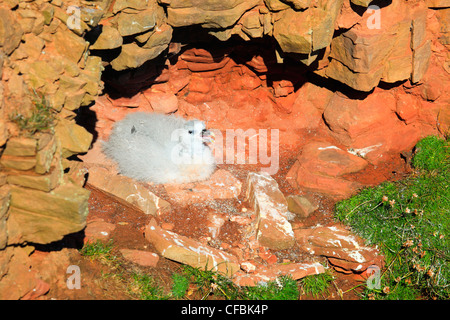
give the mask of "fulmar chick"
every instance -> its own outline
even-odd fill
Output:
[[[128,115],[122,120],[116,123],[108,140],[103,143],[103,150],[106,155],[117,162],[121,174],[140,181],[153,182],[157,184],[172,183],[186,183],[208,179],[215,169],[215,162],[211,150],[207,144],[212,142],[212,136],[210,131],[206,129],[205,125],[202,121],[194,120],[189,121],[178,116],[144,112],[136,112]]]

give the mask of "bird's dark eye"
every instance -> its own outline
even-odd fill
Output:
[[[188,132],[189,134],[193,134],[193,130],[189,130]]]

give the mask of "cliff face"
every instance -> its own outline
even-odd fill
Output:
[[[409,151],[421,136],[448,133],[450,123],[449,86],[450,3],[446,1],[373,1],[352,0],[212,0],[84,1],[40,0],[36,1],[0,0],[0,203],[0,287],[17,280],[11,272],[15,261],[28,258],[18,246],[26,243],[47,244],[84,228],[89,194],[83,187],[85,171],[72,164],[71,157],[89,151],[94,136],[75,121],[79,107],[90,107],[96,114],[96,135],[104,139],[113,123],[136,109],[170,113],[176,111],[188,117],[199,117],[222,129],[232,126],[244,128],[280,128],[285,134],[282,138],[287,147],[296,149],[298,136],[292,134],[292,127],[299,130],[323,130],[327,136],[345,147],[360,151],[373,165],[382,162],[385,153]],[[31,275],[22,280],[23,285],[7,297],[20,298],[37,285],[35,278]],[[301,187],[309,182],[300,179],[303,164],[299,162],[289,173],[293,186]],[[110,87],[109,95],[102,95],[105,81]]]

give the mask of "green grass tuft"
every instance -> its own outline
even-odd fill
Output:
[[[299,290],[297,285],[297,281],[288,276],[282,276],[273,281],[259,283],[258,286],[245,288],[245,298],[252,300],[297,300],[299,297]]]
[[[336,205],[336,217],[348,225],[371,244],[378,245],[385,256],[386,266],[382,273],[382,288],[378,290],[367,290],[364,297],[387,299],[412,299],[421,298],[446,299],[450,298],[450,185],[450,142],[436,137],[428,137],[418,142],[413,162],[416,171],[406,179],[396,182],[387,182],[375,187],[362,190],[359,194]]]
[[[324,273],[308,276],[303,278],[299,280],[300,285],[304,294],[313,296],[315,298],[319,298],[321,294],[329,294],[328,289],[330,285],[334,279],[333,274],[327,269]]]
[[[111,240],[107,242],[102,242],[104,241],[97,240],[97,241],[90,243],[86,243],[80,251],[80,252],[83,256],[96,258],[101,257],[109,257],[111,256],[111,252],[113,248],[113,241]]]
[[[187,276],[180,273],[174,273],[172,276],[173,283],[172,288],[172,293],[173,297],[179,299],[184,297],[189,287],[189,279]]]
[[[138,298],[142,300],[166,300],[170,298],[170,295],[164,294],[162,287],[155,281],[153,277],[147,274],[143,273],[133,273],[133,280],[130,286],[130,292],[137,294]]]
[[[49,129],[53,128],[55,120],[55,111],[51,107],[47,100],[43,96],[39,96],[36,92],[35,97],[33,101],[33,109],[30,116],[25,116],[21,114],[16,112],[10,115],[10,120],[18,125],[19,129],[31,136],[37,132],[49,130]]]
[[[239,299],[244,300],[297,300],[299,296],[298,282],[287,276],[282,276],[273,281],[263,282],[253,287],[240,287],[236,285],[227,277],[215,271],[207,270],[203,270],[199,268],[195,268],[185,265],[179,275],[173,275],[174,283],[172,289],[173,296],[177,298],[182,298],[190,284],[193,284],[197,289],[202,299],[206,299],[211,295],[224,298],[230,300],[235,300]]]
[[[440,139],[435,136],[430,136],[423,139],[417,143],[416,148],[416,154],[413,159],[412,163],[414,167],[418,169],[430,171],[443,169],[449,167],[449,161],[450,161],[448,149],[448,140]]]

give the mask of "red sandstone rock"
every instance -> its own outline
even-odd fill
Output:
[[[188,85],[190,81],[191,73],[190,71],[181,69],[182,70],[180,70],[176,68],[172,68],[169,70],[170,74],[169,82],[167,83],[172,93],[176,94]]]
[[[358,189],[361,185],[355,182],[340,178],[343,175],[363,170],[368,164],[365,160],[359,157],[341,149],[331,143],[323,141],[318,141],[310,143],[303,148],[301,153],[296,162],[291,168],[286,178],[293,187],[300,188],[304,188],[333,196],[339,198],[344,198]]]
[[[38,283],[36,287],[35,286],[36,291],[31,290],[32,298],[39,298],[36,293],[44,294],[46,288],[46,284],[50,284],[52,288],[49,293],[52,294],[52,289],[56,287],[59,289],[67,290],[67,280],[70,275],[67,272],[68,266],[72,265],[71,260],[72,253],[78,258],[79,254],[78,250],[74,249],[63,248],[62,250],[46,252],[38,251],[34,251],[30,256],[32,268],[38,274],[39,280],[41,280],[45,283]]]
[[[216,52],[212,53],[204,49],[193,48],[185,51],[181,54],[180,58],[187,62],[187,66],[191,72],[200,72],[217,70],[222,68],[228,63],[230,59],[225,51],[221,52]]]
[[[291,114],[293,110],[296,99],[296,95],[292,94],[287,94],[284,96],[275,97],[274,100],[276,106],[275,109],[280,112],[286,114]]]
[[[302,154],[297,158],[301,165],[306,168],[315,173],[332,177],[338,177],[350,173],[358,172],[364,169],[369,164],[365,160],[326,142],[311,142],[302,149]]]
[[[171,199],[172,200],[178,203],[189,204],[191,203],[204,201],[210,199],[231,199],[236,197],[240,194],[242,183],[230,173],[222,168],[213,173],[211,177],[208,180],[194,183],[182,184],[165,184],[164,186]]]
[[[21,298],[21,300],[35,300],[41,296],[46,294],[50,289],[50,285],[46,282],[42,281],[41,279],[37,279],[37,283],[35,288],[34,288]]]
[[[254,55],[251,59],[250,61],[246,61],[245,64],[250,67],[254,70],[259,73],[266,73],[268,70],[263,57],[259,55]]]
[[[8,246],[5,249],[0,251],[0,270],[2,277],[0,283],[0,298],[3,300],[18,300],[36,288],[38,284],[38,278],[35,270],[31,268],[31,262],[27,252],[22,247]]]
[[[179,99],[179,106],[178,113],[184,117],[188,118],[189,119],[201,119],[202,115],[201,111],[198,107],[191,103],[183,99]]]
[[[349,271],[360,272],[364,271],[369,266],[375,263],[380,263],[377,250],[373,248],[364,246],[364,241],[339,225],[323,227],[320,226],[307,229],[298,229],[294,230],[295,236],[300,246],[311,254],[325,256],[331,259],[332,264]]]
[[[247,273],[252,273],[256,271],[256,265],[250,261],[245,261],[240,263],[241,269]]]
[[[166,229],[164,230],[168,230],[170,231],[174,229],[174,224],[170,223],[163,222],[162,224],[161,222],[161,228]]]
[[[207,226],[209,233],[213,239],[217,238],[220,232],[220,228],[222,227],[225,222],[225,217],[222,215],[218,213],[209,213],[207,216],[206,226]],[[226,249],[225,248],[228,244],[222,243],[222,248]]]
[[[169,114],[174,112],[178,110],[178,100],[176,96],[172,93],[168,92],[161,92],[150,90],[143,91],[143,95],[148,102],[150,103],[151,107],[155,112]]]
[[[114,99],[109,96],[105,97],[111,102],[114,107],[137,108],[142,107],[146,104],[148,108],[148,103],[142,93],[139,93],[131,97],[121,97]]]
[[[111,233],[115,230],[116,226],[114,224],[106,222],[102,219],[95,219],[97,220],[92,220],[87,223],[85,230],[85,234],[84,243],[93,243],[98,240],[105,241],[111,239]]]
[[[300,217],[302,218],[306,218],[313,212],[319,208],[319,206],[312,198],[305,196],[295,195],[291,195],[286,197],[286,199],[288,203],[288,207],[289,211],[294,213]]]
[[[282,80],[280,81],[274,81],[273,86],[274,92],[274,96],[277,97],[284,97],[294,92],[294,86],[292,82],[287,80]]]
[[[236,285],[243,286],[255,286],[262,282],[274,281],[279,277],[283,275],[290,276],[295,280],[297,280],[306,276],[318,274],[325,272],[323,267],[320,263],[314,262],[316,263],[301,263],[279,264],[273,264],[269,266],[265,266],[258,264],[255,271],[251,273],[248,273],[241,271],[236,272],[232,280]]]
[[[275,255],[270,252],[270,250],[266,250],[262,247],[260,247],[259,250],[258,256],[263,259],[266,263],[270,265],[276,263],[278,259],[277,258]]]
[[[153,111],[150,105],[146,99],[140,94],[141,98],[137,99],[137,101],[133,102],[134,106],[130,108],[120,105],[116,105],[105,95],[98,97],[95,103],[90,109],[95,112],[97,120],[95,124],[95,129],[99,134],[99,139],[106,139],[114,123],[124,118],[127,114],[131,112],[144,111],[151,112]],[[124,101],[130,101],[128,99]]]
[[[411,123],[416,121],[419,115],[419,110],[421,106],[419,99],[415,96],[410,94],[400,93],[395,97],[397,98],[396,111],[397,114],[407,125]]]
[[[362,187],[360,183],[336,177],[332,177],[311,173],[307,170],[301,167],[299,163],[295,163],[291,168],[286,177],[286,179],[292,187],[299,189],[306,188],[304,189],[325,194],[337,200],[341,200],[349,197],[355,193],[358,189]]]
[[[260,86],[261,82],[260,78],[253,73],[245,67],[235,68],[235,70],[239,70],[238,72],[233,70],[231,74],[230,81],[230,87],[235,90],[253,90]]]
[[[394,112],[397,110],[397,102],[394,95],[390,92],[386,91],[376,91],[362,100],[352,100],[335,94],[326,108],[323,115],[327,125],[331,130],[331,134],[341,143],[349,149],[353,149],[355,153],[364,157],[373,164],[379,164],[383,159],[383,154],[392,153],[392,152],[399,153],[411,149],[419,139],[420,132],[416,127],[407,125],[396,116]]]
[[[192,76],[188,86],[190,92],[201,93],[206,94],[210,92],[212,88],[213,83],[212,79],[193,75],[195,76]]]
[[[156,254],[151,252],[139,250],[124,249],[120,249],[121,254],[122,254],[125,259],[137,264],[144,266],[156,267],[157,264],[159,260],[159,256]]]
[[[388,91],[382,93],[372,94],[368,96],[363,100],[350,99],[338,94],[334,94],[329,103],[326,107],[324,113],[324,119],[334,135],[345,145],[349,145],[359,137],[371,134],[379,127],[383,127],[386,122],[395,117],[393,113],[396,109],[396,101],[394,95]]]
[[[204,102],[197,105],[197,109],[201,112],[201,118],[209,125],[207,125],[211,130],[218,129],[217,124],[219,123],[223,124],[227,117],[228,112],[230,107],[226,102],[220,99],[214,100],[215,101]]]

